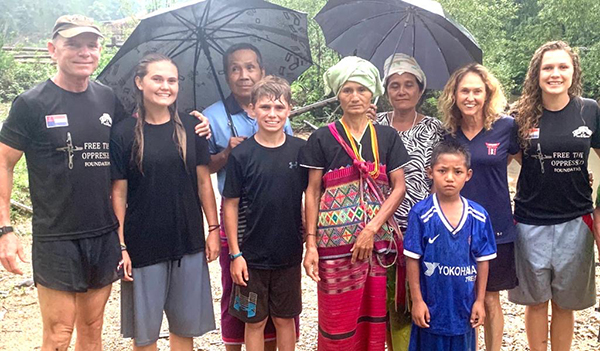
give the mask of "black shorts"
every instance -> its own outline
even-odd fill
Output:
[[[301,266],[297,265],[290,268],[269,270],[255,269],[248,268],[249,279],[246,287],[234,284],[230,301],[229,309],[229,313],[245,323],[255,323],[260,322],[269,316],[281,318],[293,318],[299,315],[302,310],[301,287]]]
[[[497,257],[494,259],[489,261],[489,272],[486,291],[494,292],[513,289],[518,285],[518,279],[516,273],[514,243],[497,244]]]
[[[32,258],[34,282],[50,289],[63,291],[83,293],[91,289],[98,289],[108,285],[122,277],[122,254],[120,248],[118,235],[116,230],[106,234],[90,238],[72,240],[44,241],[33,239]]]

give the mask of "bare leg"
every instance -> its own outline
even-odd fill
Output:
[[[135,344],[134,342],[133,351],[157,351],[157,343],[152,343],[154,344],[143,346],[135,346]]]
[[[550,333],[551,341],[551,347],[552,351],[569,351],[571,347],[574,330],[574,312],[571,310],[562,309],[552,301],[552,312]]]
[[[76,294],[71,292],[67,292],[50,289],[37,284],[37,289],[43,325],[43,339],[41,351],[66,351],[69,346],[74,328],[76,315]]]
[[[389,351],[393,351],[393,345],[391,333],[388,329],[386,332],[386,342],[387,350]]]
[[[75,347],[75,351],[102,351],[102,330],[105,305],[110,295],[112,284],[99,289],[91,289],[84,293],[76,293],[76,321],[77,337]]]
[[[484,325],[484,333],[486,349],[488,351],[501,351],[504,323],[502,308],[500,302],[499,292],[486,292],[485,297],[485,301],[486,317]]]
[[[268,341],[265,341],[264,346],[264,350],[267,351],[276,351],[277,349],[277,340],[272,340]]]
[[[293,318],[284,318],[272,317],[276,329],[277,335],[277,347],[279,351],[291,351],[295,350],[296,338],[295,323]]]
[[[528,340],[531,351],[547,351],[548,339],[548,302],[546,302],[536,305],[527,306],[525,312],[525,326]]]
[[[170,342],[170,350],[173,351],[193,351],[193,338],[191,337],[182,337],[172,333],[170,333],[169,344]]]
[[[267,321],[267,317],[265,319],[259,322],[255,323],[245,323],[245,343],[247,351],[264,351],[264,329]]]
[[[228,351],[241,351],[241,345],[225,345],[225,350]]]

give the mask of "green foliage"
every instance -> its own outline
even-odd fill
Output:
[[[10,53],[0,50],[0,102],[11,102],[17,95],[52,76],[56,70],[53,65],[41,63],[20,63],[15,61]],[[0,47],[2,43],[0,40]]]
[[[438,0],[449,14],[468,29],[475,36],[484,52],[484,64],[496,75],[503,85],[507,95],[516,95],[520,93],[530,59],[536,49],[547,41],[562,40],[567,42],[578,51],[582,59],[582,66],[584,74],[584,96],[595,98],[600,97],[600,83],[597,78],[600,74],[600,3],[596,0],[579,0],[575,1],[563,0]]]

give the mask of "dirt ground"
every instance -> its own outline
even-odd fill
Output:
[[[4,271],[0,271],[0,350],[40,350],[42,330],[36,290],[35,286],[27,286],[32,273],[30,264],[23,264],[25,276],[11,275]],[[303,281],[303,312],[301,316],[301,336],[297,346],[298,351],[316,350],[317,330],[317,311],[316,284],[304,276]],[[120,284],[115,282],[106,310],[103,337],[105,350],[132,350],[131,341],[120,337]],[[506,324],[502,350],[528,350],[523,322],[524,308],[506,301],[506,293],[502,297]],[[599,313],[590,308],[576,313],[576,327],[572,350],[600,350],[600,344],[596,341],[600,324]],[[210,266],[211,279],[216,322],[219,327],[220,303],[220,268],[217,262],[212,262]],[[195,340],[195,349],[200,350],[224,350],[224,346],[220,338],[219,328]],[[27,256],[30,257],[31,240],[29,235],[22,238],[26,246]],[[168,350],[168,340],[162,337],[159,341],[159,350]],[[168,328],[165,321],[162,328],[166,336]],[[600,271],[597,267],[597,278]],[[479,350],[485,350],[482,345]]]
[[[0,267],[0,351],[40,350],[42,336],[42,329],[36,289],[31,283],[32,272],[30,264],[22,264],[25,274],[21,276],[9,274]],[[303,351],[317,350],[317,297],[316,284],[303,274],[302,288],[303,294],[303,310],[300,320],[301,335],[296,350]],[[131,341],[120,337],[120,283],[113,284],[113,289],[106,308],[103,334],[104,350],[113,351],[132,350]],[[501,296],[505,319],[505,325],[502,350],[520,351],[528,349],[524,326],[524,307],[507,302],[505,291]],[[572,350],[584,351],[600,350],[600,344],[597,340],[600,323],[600,314],[592,308],[575,313],[576,323]],[[220,337],[220,298],[222,293],[220,283],[220,266],[216,261],[209,265],[217,330],[208,333],[194,340],[195,350],[209,351],[224,350],[224,345]],[[22,237],[27,257],[31,257],[31,236],[26,234]],[[509,167],[509,179],[513,193],[518,167]],[[29,221],[16,227],[18,233],[31,233]],[[168,340],[162,337],[158,342],[158,350],[163,351],[168,350]],[[168,335],[168,327],[165,317],[161,335]],[[483,330],[479,334],[480,350],[485,350],[483,343]],[[600,267],[596,266],[597,287],[600,283]],[[221,202],[216,189],[217,203]],[[212,180],[216,187],[216,178]]]

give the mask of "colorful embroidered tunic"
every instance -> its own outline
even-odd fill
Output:
[[[368,220],[374,217],[389,192],[388,177],[390,173],[399,170],[408,160],[408,155],[396,131],[390,127],[375,125],[372,132],[368,126],[359,140],[349,140],[340,121],[332,125],[313,132],[299,158],[301,166],[325,171],[322,180],[323,194],[320,201],[317,237],[319,257],[319,275],[322,280],[318,283],[319,309],[319,350],[385,350],[386,304],[386,270],[380,263],[383,255],[374,255],[370,261],[358,261],[352,264],[350,250]],[[374,250],[381,254],[396,251],[396,243],[392,241],[391,229],[386,223],[374,238]],[[362,160],[351,159],[348,150],[353,143]],[[346,143],[346,150],[336,138]],[[371,180],[367,179],[366,173],[372,174]],[[373,164],[377,158],[380,164]],[[378,150],[377,156],[372,150]]]

